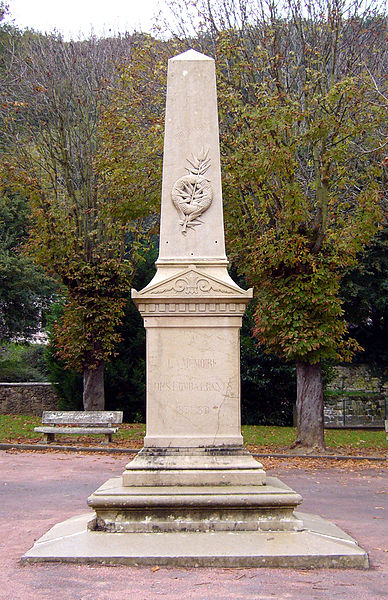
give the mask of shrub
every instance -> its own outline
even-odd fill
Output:
[[[48,380],[48,372],[44,358],[44,345],[38,344],[4,342],[0,348],[0,382],[43,382]]]

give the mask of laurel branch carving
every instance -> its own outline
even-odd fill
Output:
[[[195,158],[193,154],[190,159],[187,159],[188,167],[186,167],[188,174],[180,178],[174,183],[171,194],[172,201],[177,210],[179,215],[182,234],[186,235],[188,229],[192,229],[204,222],[198,218],[211,206],[213,195],[213,191],[209,180],[204,176],[211,164],[207,151],[202,150],[200,154]]]

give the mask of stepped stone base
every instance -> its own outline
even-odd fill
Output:
[[[345,567],[368,568],[368,556],[353,539],[333,524],[318,517],[294,511],[302,501],[301,496],[278,479],[271,477],[266,479],[262,466],[242,446],[234,448],[219,448],[143,449],[135,459],[127,465],[123,476],[109,479],[89,497],[88,504],[95,511],[57,524],[22,557],[22,563],[54,561],[59,562],[142,565],[250,567]]]
[[[295,513],[295,518],[303,522],[303,529],[299,531],[209,532],[129,533],[111,533],[87,530],[87,524],[93,516],[91,512],[57,524],[34,545],[22,558],[22,563],[61,562],[113,565],[160,565],[194,567],[283,567],[306,568],[368,568],[368,556],[353,539],[333,524],[316,516],[302,513]]]
[[[122,477],[123,486],[163,486],[190,486],[261,485],[265,484],[266,476],[262,466],[243,446],[235,446],[196,448],[173,448],[169,447],[161,448],[143,448],[139,453],[127,466]]]
[[[123,487],[120,478],[112,478],[102,485],[88,500],[88,505],[95,510],[96,516],[89,524],[89,529],[98,531],[138,533],[180,531],[276,531],[300,531],[304,525],[293,514],[294,508],[302,502],[302,497],[276,478],[268,478],[268,484],[256,486],[237,486]]]

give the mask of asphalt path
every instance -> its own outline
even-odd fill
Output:
[[[318,514],[334,522],[351,535],[368,551],[371,563],[370,570],[340,570],[328,569],[310,570],[254,568],[249,569],[138,567],[115,567],[51,564],[21,566],[19,560],[35,541],[56,523],[87,511],[86,498],[107,478],[121,474],[129,458],[121,455],[97,455],[33,452],[0,451],[0,527],[0,600],[154,600],[160,598],[171,600],[317,600],[373,600],[388,597],[388,469],[376,468],[363,469],[361,464],[356,468],[346,469],[336,466],[328,467],[324,462],[321,469],[299,469],[277,468],[276,472],[268,470],[268,474],[277,476],[305,497],[300,510]]]

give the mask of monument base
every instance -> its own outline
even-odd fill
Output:
[[[360,548],[354,540],[335,525],[316,516],[297,512],[294,517],[303,522],[303,529],[299,531],[201,532],[137,533],[110,533],[87,530],[87,524],[93,516],[91,512],[57,524],[36,543],[21,559],[22,563],[62,562],[75,563],[93,563],[106,565],[198,567],[281,567],[304,568],[368,568],[368,557],[365,551]]]
[[[96,516],[88,525],[89,530],[122,533],[194,532],[234,531],[297,531],[303,528],[302,522],[294,516],[294,509],[302,500],[301,496],[276,478],[268,478],[267,485],[214,486],[208,485],[186,486],[158,486],[124,487],[121,482],[121,478],[112,478],[105,483],[88,498],[88,505],[94,509]]]
[[[274,476],[267,478],[266,483],[239,485],[186,485],[168,485],[170,474],[175,480],[174,465],[182,476],[188,457],[186,448],[183,452],[157,452],[153,459],[151,450],[144,452],[136,463],[132,461],[122,477],[109,479],[89,497],[88,502],[94,511],[57,524],[37,542],[22,558],[22,563],[51,562],[94,563],[114,565],[148,565],[220,567],[369,568],[368,556],[356,541],[333,524],[319,517],[294,511],[302,500],[301,496]],[[229,450],[226,455],[221,452],[209,452],[210,457],[205,470],[215,467],[217,480],[224,460],[233,463],[235,468],[254,475],[255,471],[250,459],[258,466],[258,474],[262,468],[246,451]],[[143,480],[147,473],[146,464],[149,460],[150,482],[137,485],[124,485],[125,474],[129,472]],[[199,471],[200,481],[204,472],[199,469],[197,462],[204,451],[199,450],[191,455],[192,471]],[[155,485],[152,473],[152,465],[165,484]],[[167,480],[162,478],[167,469]],[[187,463],[186,472],[191,471]]]
[[[235,446],[209,447],[144,447],[131,462],[127,465],[122,477],[123,486],[182,486],[255,485],[264,485],[266,481],[266,475],[262,465],[241,445]]]

